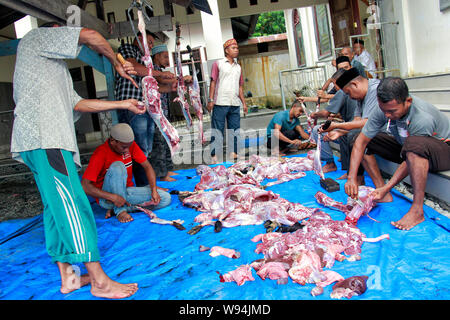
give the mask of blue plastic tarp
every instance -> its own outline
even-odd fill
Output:
[[[98,242],[103,270],[114,280],[124,283],[138,282],[139,290],[130,299],[150,299],[205,300],[209,299],[248,300],[279,300],[330,299],[331,285],[326,287],[323,295],[314,297],[309,294],[313,284],[302,286],[290,280],[286,285],[280,285],[274,280],[263,280],[252,270],[255,280],[239,286],[235,283],[220,283],[217,271],[223,274],[264,256],[254,252],[256,244],[249,239],[266,231],[262,225],[225,228],[219,233],[215,233],[212,226],[205,227],[196,235],[190,235],[186,232],[196,224],[193,220],[199,212],[182,206],[176,195],[172,195],[171,206],[154,212],[160,217],[166,219],[183,219],[186,230],[180,231],[171,226],[152,224],[144,213],[133,213],[134,222],[122,224],[116,218],[104,219],[105,211],[94,202],[93,207],[98,229]],[[450,258],[449,242],[450,219],[425,206],[425,221],[409,231],[396,230],[389,222],[399,220],[408,210],[412,202],[394,190],[394,202],[378,204],[369,214],[380,223],[363,216],[358,223],[358,228],[370,238],[389,233],[391,239],[376,243],[363,243],[360,261],[353,262],[345,261],[335,263],[332,269],[346,278],[355,275],[368,275],[368,290],[363,295],[351,299],[450,299]],[[42,214],[33,218],[0,222],[0,299],[97,299],[90,294],[90,285],[65,295],[59,293],[60,277],[56,265],[52,264],[45,248]],[[310,207],[319,207],[337,220],[344,220],[344,214],[317,204],[313,195],[319,190],[328,193],[320,187],[318,176],[309,170],[306,177],[270,187],[272,191],[293,202],[298,202]],[[194,169],[177,171],[176,182],[157,182],[160,186],[172,189],[192,191],[200,179]],[[199,252],[199,245],[211,247],[215,245],[235,249],[241,253],[239,260],[221,256],[213,258],[206,252]],[[327,195],[338,201],[346,202],[343,180],[339,181],[342,190]],[[335,179],[343,174],[342,169],[325,175]],[[77,266],[83,274],[86,268],[81,264]],[[373,186],[370,178],[365,176],[367,184]]]

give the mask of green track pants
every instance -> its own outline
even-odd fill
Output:
[[[97,245],[97,231],[92,209],[88,199],[82,187],[71,152],[58,149],[39,149],[20,153],[23,160],[33,173],[44,207],[43,217],[47,250],[53,262],[65,262],[70,264],[99,261],[99,253]]]

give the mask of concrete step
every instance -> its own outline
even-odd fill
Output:
[[[448,191],[450,188],[450,170],[437,173],[429,173],[428,175],[426,189],[425,188],[426,193],[430,194],[443,201],[450,203],[450,194]],[[376,155],[377,163],[380,169],[380,170],[392,175],[398,167],[398,164],[392,162],[384,159]],[[409,176],[402,180],[411,186],[411,181]]]
[[[410,94],[411,94],[420,98],[423,100],[428,102],[434,105],[441,105],[446,106],[450,105],[450,87],[445,87],[447,88],[435,88],[415,89],[411,89],[409,90]]]
[[[404,79],[408,86],[410,93],[436,106],[450,118],[450,73],[444,73],[442,74],[438,74],[414,77]]]
[[[450,73],[442,73],[444,74],[439,74],[406,78],[404,79],[406,82],[410,90],[418,89],[439,88],[450,88]]]
[[[450,118],[450,101],[449,99],[449,104],[445,105],[441,104],[434,104],[435,106],[449,118]]]

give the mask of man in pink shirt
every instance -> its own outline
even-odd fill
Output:
[[[245,115],[248,111],[243,92],[243,80],[241,67],[237,62],[237,58],[239,53],[239,49],[235,39],[230,39],[224,43],[225,58],[214,62],[212,66],[208,105],[207,105],[209,112],[212,112],[211,125],[212,132],[211,135],[211,151],[212,163],[217,163],[216,150],[222,149],[222,143],[224,138],[225,120],[227,121],[227,129],[234,130],[233,140],[233,152],[229,153],[232,159],[237,159],[237,151],[238,143],[237,138],[240,127],[240,104],[242,103]]]

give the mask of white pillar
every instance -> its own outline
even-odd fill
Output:
[[[318,60],[318,54],[316,36],[315,31],[315,27],[313,7],[308,7],[306,8],[299,8],[299,12],[301,20],[304,37],[304,43],[305,51],[306,63],[308,67],[316,65],[315,64]]]
[[[297,56],[296,43],[297,39],[296,39],[294,30],[293,29],[293,18],[292,20],[293,12],[295,9],[290,9],[284,10],[284,13],[286,29],[287,38],[289,54],[290,66],[293,69],[298,67],[298,61]]]
[[[216,60],[224,57],[223,46],[222,32],[217,0],[209,0],[208,2],[210,7],[213,14],[211,15],[205,12],[201,12],[201,16],[203,32],[207,54],[208,60]]]
[[[404,41],[399,41],[398,54],[401,72],[401,77],[408,77],[412,76],[414,72],[413,63],[414,55],[414,51],[412,46],[413,40],[413,36],[411,33],[411,24],[409,12],[409,3],[405,0],[400,1],[402,2],[394,2],[394,10],[398,8],[401,13],[401,19],[404,21],[400,21],[399,28],[399,33],[402,33],[402,37],[399,38]]]

